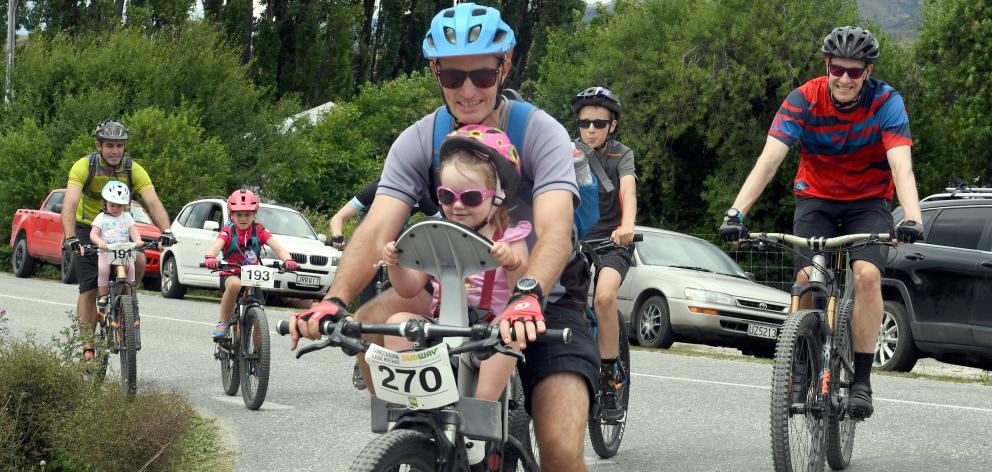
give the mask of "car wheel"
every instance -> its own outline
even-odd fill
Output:
[[[672,329],[667,302],[663,296],[656,295],[648,298],[638,307],[635,325],[638,344],[645,347],[662,348],[668,348],[674,343],[674,333]]]
[[[11,265],[15,275],[20,278],[25,278],[29,277],[33,274],[34,270],[35,261],[28,251],[26,239],[23,235],[16,240],[11,256]]]
[[[161,276],[161,292],[164,298],[182,299],[186,292],[186,287],[179,282],[178,275],[177,265],[174,257],[168,257],[162,265]]]
[[[885,301],[881,326],[875,348],[873,367],[882,370],[907,372],[912,370],[918,360],[918,353],[915,346],[907,312],[905,306],[901,303],[893,301]]]
[[[61,277],[62,282],[66,284],[73,284],[77,283],[77,276],[75,267],[77,255],[74,251],[62,251],[60,267]]]

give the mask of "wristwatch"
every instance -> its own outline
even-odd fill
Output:
[[[514,289],[514,294],[530,294],[535,295],[538,300],[543,304],[544,300],[544,295],[538,280],[531,276],[525,276],[518,279]]]
[[[745,216],[738,210],[734,208],[729,208],[725,214],[728,219],[736,219],[742,223]]]

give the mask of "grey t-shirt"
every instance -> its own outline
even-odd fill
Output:
[[[521,157],[522,178],[517,195],[505,203],[514,221],[533,221],[532,206],[534,197],[550,190],[566,190],[572,193],[578,203],[578,193],[572,161],[572,146],[565,128],[543,110],[535,109],[531,115],[526,127],[523,145],[515,144]],[[411,205],[420,200],[421,195],[428,195],[435,190],[429,188],[429,173],[433,171],[432,156],[434,117],[436,112],[423,118],[402,132],[390,148],[376,195],[387,195],[401,200]],[[509,116],[509,107],[514,102],[508,102],[500,117],[500,127],[505,130]]]
[[[569,135],[563,126],[542,110],[536,108],[531,114],[525,130],[523,145],[514,142],[521,157],[522,178],[517,195],[508,199],[505,203],[514,221],[533,221],[532,205],[534,197],[550,190],[565,190],[571,192],[577,206],[579,198],[572,158],[572,145]],[[412,206],[422,195],[428,195],[435,190],[430,187],[429,173],[434,171],[432,162],[433,134],[435,112],[426,116],[402,132],[390,148],[380,180],[377,195],[387,195],[401,200]],[[512,101],[508,101],[501,113],[499,122],[501,130],[507,128]],[[562,288],[558,285],[549,295],[549,300],[554,301]],[[537,236],[532,232],[528,239],[529,246],[533,247]]]
[[[634,158],[634,153],[630,148],[616,140],[611,139],[602,151],[595,151],[595,157],[605,170],[613,185],[613,192],[606,192],[601,185],[599,189],[600,219],[598,223],[591,228],[587,234],[585,239],[597,239],[610,237],[612,233],[621,223],[622,211],[622,204],[620,196],[620,179],[628,175],[636,177]]]

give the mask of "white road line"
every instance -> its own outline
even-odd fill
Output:
[[[768,386],[744,384],[728,382],[655,375],[649,374],[643,374],[634,372],[633,376],[679,381],[709,384],[752,389],[771,390]],[[992,409],[988,408],[972,407],[956,405],[922,402],[875,397],[875,400],[881,401],[911,405],[953,409],[988,413],[992,413]],[[4,297],[16,299],[71,307],[75,307],[75,304],[71,304],[18,296],[4,294],[0,294],[0,297]],[[148,315],[143,314],[142,317],[210,326],[214,326],[214,323],[186,320],[160,316]],[[273,334],[278,334],[274,331],[269,331]]]
[[[659,379],[718,385],[736,387],[766,390],[770,390],[769,386],[754,385],[706,380],[666,376],[647,374],[643,374],[634,372],[630,375],[637,377],[646,377]],[[956,405],[893,399],[878,397],[874,397],[874,400],[885,402],[897,403],[911,405],[924,406],[981,412],[988,413],[992,413],[992,409],[988,408],[973,407]]]
[[[237,396],[219,396],[209,397],[212,399],[220,402],[238,405],[244,405],[240,395]],[[285,405],[272,402],[264,402],[259,411],[272,410],[288,410],[296,408],[289,405]]]

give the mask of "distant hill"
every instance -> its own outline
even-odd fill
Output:
[[[923,5],[923,0],[857,0],[860,16],[879,25],[881,31],[896,37],[903,42],[909,42],[915,39],[922,25]],[[584,21],[589,21],[596,13],[597,2],[588,1],[584,17]],[[607,10],[612,11],[613,1],[606,1]]]

